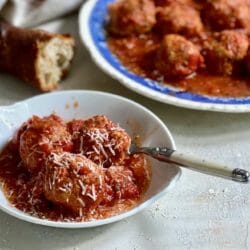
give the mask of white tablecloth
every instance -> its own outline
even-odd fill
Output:
[[[243,185],[189,171],[184,169],[182,177],[175,187],[163,198],[149,208],[134,216],[116,223],[96,228],[71,230],[57,229],[27,223],[14,218],[0,211],[0,249],[22,249],[26,250],[53,249],[103,249],[107,250],[118,249],[128,250],[133,249],[141,250],[176,249],[250,249],[250,185]],[[144,105],[158,115],[166,124],[174,136],[178,149],[208,158],[224,162],[233,166],[245,168],[250,170],[250,114],[227,114],[187,110],[163,104],[150,100],[130,91],[100,71],[91,60],[88,53],[81,43],[78,37],[78,31],[77,16],[72,16],[41,26],[47,30],[73,33],[78,39],[76,55],[70,75],[61,85],[61,89],[87,89],[107,91],[130,98]],[[9,76],[0,74],[0,105],[6,105],[40,93],[31,87]]]

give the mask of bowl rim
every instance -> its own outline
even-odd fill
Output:
[[[181,169],[177,166],[173,165],[177,170],[176,174],[171,180],[168,186],[147,200],[142,202],[142,203],[126,212],[104,219],[99,220],[95,220],[87,222],[60,222],[37,218],[23,212],[13,207],[11,209],[4,206],[0,203],[0,210],[12,216],[22,220],[28,222],[35,224],[43,225],[51,227],[62,228],[87,228],[94,227],[111,223],[118,221],[133,215],[139,212],[145,208],[152,204],[165,194],[168,190],[172,188],[179,179],[181,175]],[[0,113],[2,109],[12,108],[16,105],[28,104],[41,98],[45,98],[49,96],[58,96],[63,95],[67,96],[78,95],[90,95],[106,96],[117,99],[117,100],[121,100],[140,109],[141,109],[157,121],[157,122],[164,130],[165,134],[169,139],[172,149],[176,149],[175,143],[173,137],[168,128],[153,112],[142,105],[134,101],[124,97],[106,92],[101,91],[85,90],[68,90],[64,91],[58,91],[50,93],[42,94],[31,97],[19,102],[6,106],[0,106]],[[11,204],[8,205],[11,207]]]
[[[131,79],[120,72],[114,67],[110,63],[102,54],[97,47],[92,37],[91,32],[91,28],[89,24],[90,18],[96,3],[101,0],[87,0],[81,7],[79,13],[78,20],[79,32],[81,40],[87,49],[92,59],[95,63],[102,71],[110,76],[115,79],[123,85],[129,89],[139,94],[162,103],[169,104],[180,107],[185,108],[197,110],[208,111],[212,111],[230,113],[243,113],[250,112],[250,104],[230,104],[214,103],[195,101],[179,98],[166,94],[161,93],[155,90],[149,88],[145,86],[138,84],[135,80]],[[240,99],[244,100],[244,98],[237,98]]]

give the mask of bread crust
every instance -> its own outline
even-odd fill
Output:
[[[51,83],[46,85],[42,83],[38,76],[39,69],[37,64],[38,58],[41,52],[41,48],[43,44],[50,41],[55,38],[58,38],[63,40],[67,40],[71,43],[73,48],[75,45],[74,38],[68,34],[60,34],[52,33],[37,29],[29,29],[19,28],[0,21],[0,70],[11,74],[41,90],[42,91],[50,91],[58,87],[58,82]],[[62,77],[65,76],[65,72],[63,72]]]

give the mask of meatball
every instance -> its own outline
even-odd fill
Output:
[[[140,194],[141,193],[146,190],[150,181],[151,175],[151,170],[149,167],[145,157],[141,155],[135,154],[135,155],[128,157],[129,158],[125,160],[125,166],[129,166],[129,168],[133,173],[133,175],[135,179],[135,181],[139,189]]]
[[[135,179],[131,170],[123,166],[112,166],[106,170],[106,181],[111,187],[114,193],[114,197],[118,199],[123,199],[138,198],[139,196],[139,191],[137,186],[135,183]]]
[[[203,54],[208,70],[213,73],[225,75],[231,75],[238,72],[241,63],[245,57],[247,53],[248,47],[248,39],[246,35],[242,33],[235,31],[230,30],[226,30],[221,32],[215,33],[211,41],[210,40],[204,45],[204,49]]]
[[[42,167],[47,156],[53,151],[71,151],[73,145],[71,141],[71,136],[67,129],[66,125],[57,115],[52,115],[42,118],[37,116],[33,116],[24,127],[21,128],[21,134],[19,134],[20,139],[19,148],[19,153],[22,160],[26,169],[32,173],[39,172]]]
[[[156,10],[153,0],[121,0],[113,4],[109,5],[109,14],[110,18],[109,23],[109,29],[112,33],[123,36],[134,34],[139,34],[149,32],[155,24],[156,22],[155,18]]]
[[[82,155],[69,153],[68,152],[56,153],[52,152],[49,156],[45,164],[45,178],[44,193],[46,198],[56,204],[67,208],[80,215],[84,215],[84,212],[96,208],[104,198],[105,193],[104,182],[104,174],[103,169]]]
[[[249,28],[250,22],[250,8],[248,3],[244,0],[208,0],[206,4],[205,3],[204,14],[205,18],[212,28],[219,31],[222,30],[226,29],[230,29]]]
[[[203,30],[203,24],[202,24],[199,12],[195,9],[187,5],[180,4],[176,3],[173,3],[165,7],[159,8],[159,12],[158,10],[156,17],[157,21],[157,27],[159,31],[160,32],[164,34],[175,33],[187,36],[192,36],[199,35]]]
[[[126,155],[131,141],[129,135],[121,128],[106,117],[99,115],[83,121],[81,128],[80,126],[70,125],[79,128],[73,132],[74,152],[83,154],[97,164],[107,167],[113,164],[118,164],[123,161]],[[77,120],[75,122],[79,123]]]
[[[155,66],[165,77],[170,78],[183,78],[189,75],[194,72],[200,67],[202,66],[203,62],[203,58],[201,55],[199,50],[194,44],[183,37],[178,35],[171,34],[165,36],[157,53],[156,57]]]

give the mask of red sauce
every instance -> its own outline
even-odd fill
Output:
[[[184,91],[214,96],[233,97],[243,97],[250,96],[250,83],[249,76],[238,76],[232,77],[226,76],[212,75],[206,72],[199,71],[194,75],[192,77],[180,80],[171,80],[167,79],[156,70],[154,66],[154,59],[156,50],[160,47],[161,38],[155,33],[151,32],[151,33],[140,35],[141,36],[132,35],[128,37],[118,37],[110,34],[108,38],[108,44],[110,49],[120,60],[127,68],[136,74],[157,81],[161,84],[166,84],[180,89]]]
[[[97,165],[87,158],[91,165],[90,168],[93,172],[89,176],[86,172],[88,169],[83,166],[80,166],[76,175],[72,175],[71,179],[67,179],[68,183],[73,187],[71,191],[75,196],[75,200],[81,200],[83,207],[77,203],[77,210],[73,209],[75,205],[71,201],[71,197],[67,205],[63,200],[66,191],[64,190],[65,186],[60,186],[60,179],[51,180],[46,177],[51,172],[48,172],[48,159],[53,155],[65,154],[74,156],[79,153],[73,150],[70,152],[64,152],[52,151],[45,158],[44,164],[37,170],[30,172],[26,161],[20,157],[19,151],[24,139],[23,134],[27,126],[22,126],[18,136],[18,143],[16,136],[5,148],[0,155],[0,182],[6,197],[13,206],[24,212],[39,218],[57,221],[70,221],[79,222],[106,218],[123,212],[138,204],[142,198],[150,182],[150,168],[143,155],[125,156],[117,165],[114,160],[108,167],[103,164]],[[63,172],[71,167],[63,161],[59,162],[55,161],[53,167]],[[99,195],[97,189],[88,191],[88,188],[98,184],[100,178],[102,178],[101,189],[102,195]],[[67,129],[71,134],[76,133],[76,127],[80,132],[81,126],[77,125],[72,126],[70,122],[71,129]],[[97,174],[96,169],[102,172],[102,176],[96,179],[91,179],[91,176]],[[83,182],[86,188],[84,197],[82,188]],[[83,152],[81,157],[87,156],[89,152]],[[116,128],[120,131],[121,128],[111,126],[114,131]],[[47,121],[45,116],[41,122]],[[32,125],[32,117],[28,123]],[[41,133],[45,132],[42,130],[34,133]],[[47,142],[51,138],[48,133]],[[49,200],[48,197],[54,197]],[[104,146],[104,150],[108,149]],[[81,185],[75,184],[79,182]]]

